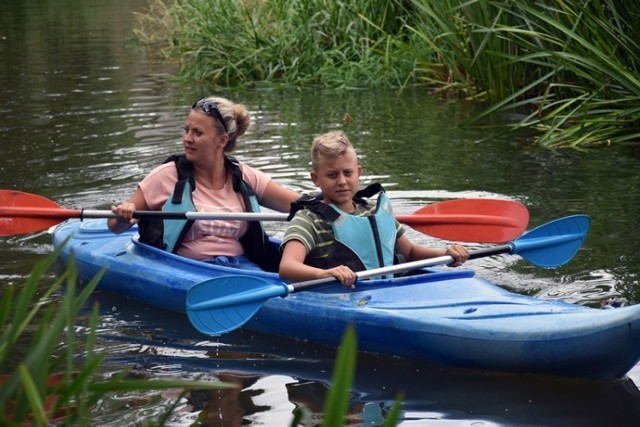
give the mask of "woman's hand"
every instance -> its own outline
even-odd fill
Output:
[[[129,229],[133,225],[137,223],[137,219],[133,219],[133,214],[136,209],[136,205],[131,202],[124,202],[119,205],[111,207],[111,212],[118,216],[115,218],[110,218],[108,221],[108,226],[111,231],[118,234],[123,232]]]
[[[133,213],[135,212],[136,208],[135,204],[131,202],[124,202],[119,205],[111,207],[111,211],[118,216],[117,221],[122,223],[126,223],[130,225],[136,224],[137,220],[133,218]]]

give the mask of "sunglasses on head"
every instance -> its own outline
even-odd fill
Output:
[[[229,132],[228,131],[227,125],[222,115],[219,110],[217,103],[203,99],[201,99],[192,105],[192,109],[200,108],[204,113],[210,116],[217,118],[220,122],[224,128],[225,132]]]

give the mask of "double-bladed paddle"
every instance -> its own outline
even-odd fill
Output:
[[[196,284],[188,291],[186,301],[186,312],[192,324],[199,332],[209,335],[219,335],[237,329],[253,318],[262,305],[272,297],[285,297],[291,293],[337,282],[332,277],[290,284],[284,283],[276,283],[255,276],[243,275],[230,275],[209,280]],[[585,215],[574,215],[552,221],[527,232],[512,242],[499,246],[471,251],[469,259],[473,259],[506,253],[517,254],[535,265],[547,268],[560,266],[572,259],[584,241],[590,225],[590,218]],[[454,259],[450,255],[430,259],[417,261],[359,272],[356,277],[360,280],[390,274],[409,271],[432,266],[452,263]]]
[[[409,215],[397,215],[396,219],[420,232],[431,236],[453,241],[487,243],[498,243],[508,241],[520,235],[528,226],[529,216],[527,208],[519,202],[497,199],[461,199],[435,203],[424,207]],[[72,210],[63,208],[53,201],[38,195],[10,190],[0,190],[0,236],[29,233],[46,229],[64,220],[71,218],[116,218],[110,210]],[[145,219],[234,220],[259,221],[286,221],[288,215],[279,213],[179,212],[151,211],[136,211],[133,218]]]

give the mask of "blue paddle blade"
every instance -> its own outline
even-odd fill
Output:
[[[209,335],[219,335],[236,329],[254,317],[257,312],[265,301],[275,296],[286,296],[290,291],[285,284],[274,283],[257,277],[245,275],[221,276],[195,285],[188,291],[186,301],[186,312],[191,323],[199,332]]]
[[[583,243],[590,226],[590,218],[586,215],[573,215],[549,222],[526,233],[511,243],[513,247],[512,254],[517,254],[534,264],[541,267],[549,268],[561,266],[573,258]]]

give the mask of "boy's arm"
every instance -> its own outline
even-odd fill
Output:
[[[444,248],[431,248],[414,244],[410,241],[406,235],[402,235],[397,239],[398,248],[407,261],[414,261],[448,255],[452,256],[455,260],[452,266],[458,266],[465,262],[469,256],[468,250],[463,245],[451,245]]]
[[[304,245],[299,240],[290,240],[283,246],[282,256],[279,268],[279,274],[283,279],[291,281],[301,281],[315,279],[319,277],[317,271],[318,269],[304,264],[304,260],[306,256],[306,250]]]
[[[282,278],[289,281],[301,281],[310,280],[328,277],[333,277],[346,287],[353,288],[356,280],[356,275],[351,269],[345,266],[340,266],[326,270],[314,267],[304,264],[304,260],[306,256],[306,249],[302,242],[295,240],[289,240],[284,246],[279,269],[279,273]]]

